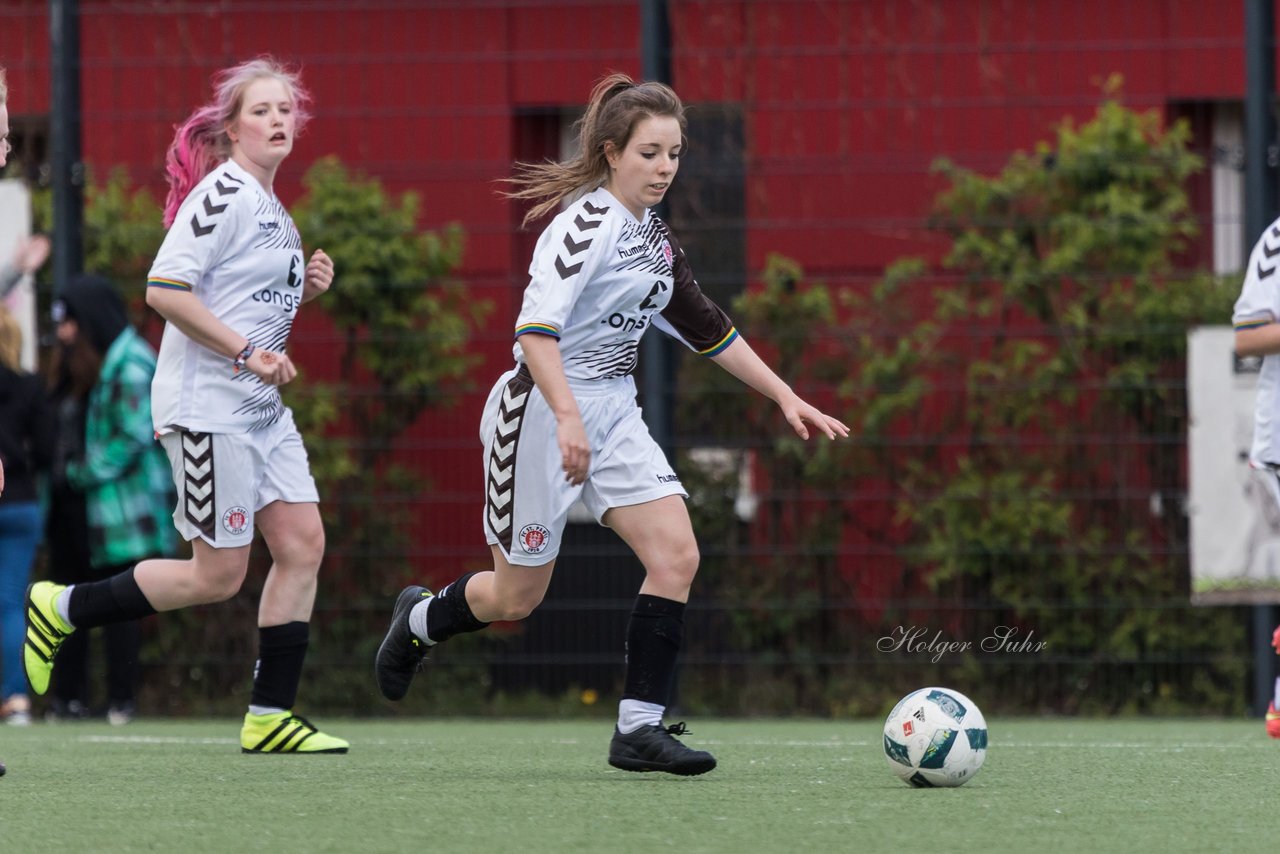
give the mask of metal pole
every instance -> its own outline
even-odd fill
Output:
[[[642,397],[646,423],[653,438],[673,462],[673,419],[671,395],[674,378],[674,359],[668,337],[651,329],[641,341]],[[666,0],[641,0],[641,29],[642,75],[643,79],[671,83],[669,26]],[[666,219],[666,202],[660,204],[653,210],[658,216]]]
[[[50,0],[50,41],[52,66],[51,129],[51,168],[54,229],[52,243],[52,267],[55,292],[65,286],[71,277],[83,270],[83,201],[84,167],[81,157],[81,104],[79,19],[78,0]]]
[[[641,340],[642,398],[646,424],[655,441],[674,466],[673,424],[674,420],[672,403],[675,379],[675,359],[672,348],[674,342],[651,327]],[[664,0],[641,0],[642,77],[646,80],[671,84],[670,37],[667,4]],[[679,707],[679,663],[676,664],[668,699],[668,708],[673,715]],[[668,207],[664,201],[655,207],[654,213],[666,221]]]
[[[1275,83],[1275,25],[1274,0],[1247,0],[1245,10],[1246,97],[1245,102],[1245,241],[1244,256],[1247,260],[1255,242],[1277,215],[1276,123],[1274,109]],[[1273,697],[1276,654],[1268,645],[1275,623],[1274,606],[1270,604],[1252,605],[1250,618],[1254,657],[1253,704],[1255,714],[1261,715]]]

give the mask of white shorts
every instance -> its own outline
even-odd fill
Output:
[[[178,500],[173,516],[176,528],[188,542],[198,536],[214,548],[231,548],[249,545],[254,537],[254,513],[276,500],[292,503],[319,503],[318,493],[310,471],[306,451],[289,409],[275,424],[259,430],[232,434],[191,432],[179,429],[161,436],[160,441],[171,462]]]
[[[498,544],[512,565],[541,566],[557,558],[568,513],[579,497],[598,522],[610,508],[643,503],[671,495],[688,496],[660,447],[652,440],[635,399],[635,385],[631,377],[571,385],[584,424],[592,455],[585,483],[575,486],[566,481],[557,439],[557,420],[524,367],[505,373],[493,387],[484,408],[480,436],[485,448],[486,494],[483,523],[489,545]]]

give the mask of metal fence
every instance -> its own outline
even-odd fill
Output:
[[[1185,380],[1175,370],[1134,384],[1172,418],[1084,417],[1050,436],[1043,427],[989,432],[979,440],[991,448],[1061,446],[1049,499],[1074,518],[1096,520],[1103,542],[1045,538],[967,558],[967,573],[938,582],[939,558],[902,519],[903,505],[927,497],[943,518],[973,502],[958,493],[908,494],[902,484],[913,459],[956,461],[975,440],[943,429],[973,390],[960,364],[950,376],[930,367],[931,395],[884,432],[852,437],[854,450],[813,482],[796,475],[806,463],[778,444],[784,423],[752,415],[745,392],[718,384],[675,353],[664,402],[676,432],[672,452],[692,490],[704,561],[687,620],[680,703],[689,709],[733,713],[874,714],[912,686],[950,682],[992,708],[1045,712],[1245,711],[1253,665],[1247,609],[1196,609],[1189,605],[1186,520],[1168,510],[1185,496]],[[817,354],[845,353],[859,334],[884,346],[909,334],[938,286],[962,286],[965,276],[941,266],[950,238],[936,227],[939,157],[989,176],[1052,134],[1060,121],[1089,122],[1116,73],[1125,105],[1189,122],[1189,146],[1206,164],[1187,184],[1198,229],[1164,277],[1175,284],[1199,268],[1230,275],[1242,266],[1243,3],[1227,3],[1213,16],[1187,1],[1109,2],[709,0],[667,3],[673,84],[690,105],[690,148],[668,211],[705,290],[724,305],[760,288],[770,254],[786,255],[805,269],[797,286],[870,299],[892,261],[918,255],[926,267],[884,313],[804,331],[743,328],[771,354],[800,347],[798,391],[856,414],[840,390],[863,366],[810,371]],[[612,69],[641,73],[640,5],[634,2],[367,2],[357,10],[328,0],[137,3],[81,2],[85,156],[96,177],[123,165],[131,183],[158,193],[163,148],[173,124],[205,95],[210,70],[265,50],[302,65],[319,111],[281,183],[286,200],[306,194],[299,180],[309,161],[331,152],[394,192],[418,192],[424,228],[460,223],[468,243],[455,279],[493,310],[467,345],[480,362],[448,405],[434,401],[404,432],[383,440],[381,466],[417,473],[424,486],[325,494],[331,549],[321,590],[309,683],[312,703],[359,712],[380,710],[367,673],[393,595],[408,580],[442,583],[488,560],[480,530],[481,460],[474,433],[487,385],[509,364],[510,332],[535,234],[518,228],[521,211],[494,192],[514,161],[560,156],[591,82]],[[608,530],[572,523],[547,602],[526,622],[451,642],[410,711],[590,711],[620,687],[624,623],[643,570]],[[150,621],[144,708],[189,712],[221,708],[250,678],[253,590],[232,604]],[[47,180],[48,88],[47,3],[17,0],[0,8],[0,61],[9,68],[16,166],[35,185]],[[367,385],[341,386],[340,333],[318,315],[296,326],[294,352],[307,373],[291,399],[305,402],[311,381],[337,384],[341,400],[369,394]],[[1025,316],[952,325],[953,351],[978,359],[995,335],[1065,340],[1063,330]],[[382,542],[351,535],[351,521],[372,515],[404,523]],[[1186,326],[1131,327],[1126,334],[1181,351]],[[1044,577],[1013,604],[996,593],[1023,572]],[[1086,401],[1110,390],[1100,376],[1080,376],[1071,392]],[[1143,561],[1152,571],[1147,588],[1107,580]],[[1088,445],[1096,472],[1073,472],[1071,454]],[[1093,580],[1080,586],[1061,581],[1085,565]],[[350,448],[368,440],[336,432],[329,441]],[[881,381],[880,394],[902,392],[906,378]],[[1126,643],[1113,630],[1132,623]]]

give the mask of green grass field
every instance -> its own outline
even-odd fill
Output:
[[[952,790],[911,790],[890,775],[881,753],[879,722],[776,721],[690,721],[689,743],[715,752],[721,767],[700,778],[615,772],[604,761],[611,723],[600,721],[321,721],[323,727],[352,741],[348,756],[278,757],[240,754],[235,720],[143,720],[118,729],[97,723],[0,727],[0,756],[10,769],[0,781],[0,850],[7,852],[519,852],[785,852],[1273,851],[1277,821],[1271,799],[1280,784],[1280,745],[1266,738],[1260,722],[1140,720],[994,720],[987,765],[970,785]]]

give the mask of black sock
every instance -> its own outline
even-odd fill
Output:
[[[158,613],[147,600],[134,578],[134,567],[123,572],[99,581],[72,585],[68,605],[68,617],[75,628],[89,628],[136,619]]]
[[[622,698],[667,706],[672,693],[677,659],[682,644],[684,603],[640,593],[637,599],[627,627],[626,650],[627,667]]]
[[[466,600],[465,589],[469,581],[476,573],[467,573],[447,586],[427,604],[427,633],[432,643],[440,643],[458,634],[478,631],[490,625],[476,618]]]
[[[309,622],[294,621],[286,624],[259,628],[259,656],[255,670],[251,700],[252,705],[291,710],[295,702],[309,640]]]

